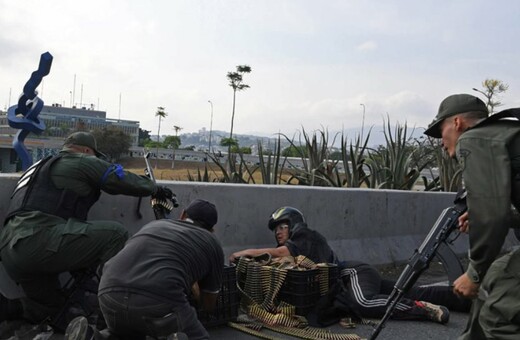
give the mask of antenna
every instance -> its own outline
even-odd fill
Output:
[[[120,120],[121,112],[121,99],[122,95],[120,92],[119,99],[119,113],[118,120]]]
[[[80,100],[79,106],[82,107],[83,105],[83,99],[82,101],[83,93],[83,84],[81,84]]]
[[[75,98],[76,82],[76,74],[74,74],[73,90],[72,99],[72,106],[75,106]]]

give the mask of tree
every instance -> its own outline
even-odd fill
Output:
[[[129,149],[132,144],[132,140],[131,136],[122,131],[123,130],[119,128],[114,126],[108,126],[101,129],[96,129],[92,131],[97,143],[97,147],[99,151],[107,155],[111,161],[118,161],[122,155],[128,153]]]
[[[146,143],[146,142],[151,140],[150,131],[139,128],[138,145],[139,146],[143,147]]]
[[[243,83],[243,75],[252,71],[251,67],[247,65],[238,65],[236,68],[236,72],[228,72],[227,77],[229,81],[229,86],[233,87],[233,99],[232,114],[230,134],[229,140],[233,138],[233,131],[235,111],[236,93],[237,91],[241,91],[246,89],[250,87],[249,85]]]
[[[238,140],[233,138],[222,138],[220,142],[220,145],[223,146],[229,146],[227,147],[237,146],[238,148]]]
[[[486,99],[486,104],[490,113],[490,114],[494,113],[495,106],[496,107],[503,105],[498,99],[498,94],[503,93],[507,91],[509,87],[509,85],[502,82],[501,80],[488,78],[482,82],[482,86],[485,90],[480,90],[476,88],[472,89],[484,95]]]
[[[178,136],[178,132],[183,129],[183,128],[179,126],[175,126],[173,127],[175,131],[175,135]]]
[[[231,147],[231,151],[235,153],[250,154],[252,154],[252,150],[251,147],[240,147],[237,145]]]
[[[161,119],[166,117],[167,115],[167,114],[164,107],[158,107],[155,116],[158,117],[159,117],[159,121],[157,139],[158,146],[160,142],[160,131]],[[158,154],[158,147],[157,145],[156,152],[156,162],[155,167],[157,170]]]
[[[175,154],[175,150],[178,149],[181,143],[180,137],[176,136],[167,136],[162,144],[162,147],[167,148],[171,148],[172,150],[172,169],[174,168]],[[176,126],[174,127],[180,129],[180,128]],[[178,131],[176,128],[176,134]]]
[[[181,140],[180,137],[176,136],[167,136],[163,142],[162,143],[162,147],[164,148],[168,148],[170,147],[174,149],[178,149],[181,144]]]
[[[282,150],[282,156],[287,157],[302,157],[307,158],[308,154],[306,146],[300,145],[301,146],[291,145],[290,146]]]

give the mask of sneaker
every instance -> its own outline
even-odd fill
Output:
[[[426,311],[427,317],[431,320],[442,324],[446,324],[449,320],[449,310],[445,307],[440,305],[436,305],[428,302],[422,301],[415,301],[416,306]]]
[[[68,325],[66,329],[65,334],[63,340],[94,340],[94,331],[88,322],[87,318],[83,316],[78,316],[71,321]]]

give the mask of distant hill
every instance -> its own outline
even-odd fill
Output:
[[[201,130],[196,133],[187,133],[179,135],[181,139],[181,149],[190,146],[194,146],[196,150],[203,150],[208,149],[209,143],[209,131],[205,130]],[[240,146],[246,146],[255,148],[260,140],[264,148],[269,149],[273,148],[278,138],[274,133],[272,137],[245,134],[234,134],[234,138],[237,138]],[[386,144],[384,133],[385,128],[382,126],[373,126],[371,127],[366,127],[364,133],[365,138],[370,130],[370,138],[368,144],[369,147],[375,147]],[[221,139],[229,136],[229,132],[217,130],[212,132],[211,141],[212,149],[224,151],[227,149],[220,146]],[[360,128],[353,128],[343,130],[344,136],[350,141],[354,141],[360,133]],[[339,148],[341,141],[341,131],[333,131],[329,130],[329,145],[333,140],[336,135],[334,146]],[[415,139],[423,135],[423,129],[413,129],[413,127],[408,127],[407,133]],[[282,145],[282,149],[291,145],[283,135],[280,140]],[[296,137],[295,142],[299,142],[298,137]],[[307,131],[307,133],[312,133],[312,131]],[[301,139],[304,143],[303,135]],[[391,132],[394,133],[394,127]],[[292,135],[287,136],[292,138]]]

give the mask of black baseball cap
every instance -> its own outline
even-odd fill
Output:
[[[436,138],[441,138],[440,125],[444,119],[461,113],[472,112],[482,112],[486,114],[486,117],[489,113],[486,104],[481,100],[473,95],[465,94],[457,94],[446,97],[440,104],[437,116],[434,119],[429,125],[424,134]]]
[[[217,222],[218,218],[218,214],[215,205],[205,200],[199,199],[194,199],[188,206],[185,210],[185,212],[191,220],[192,220],[198,225],[204,228],[210,231]]]
[[[74,145],[85,146],[90,148],[94,151],[95,155],[99,158],[106,158],[106,156],[102,153],[97,150],[97,144],[95,138],[91,133],[82,131],[78,131],[71,134],[67,137],[64,143],[64,146],[70,145]]]

